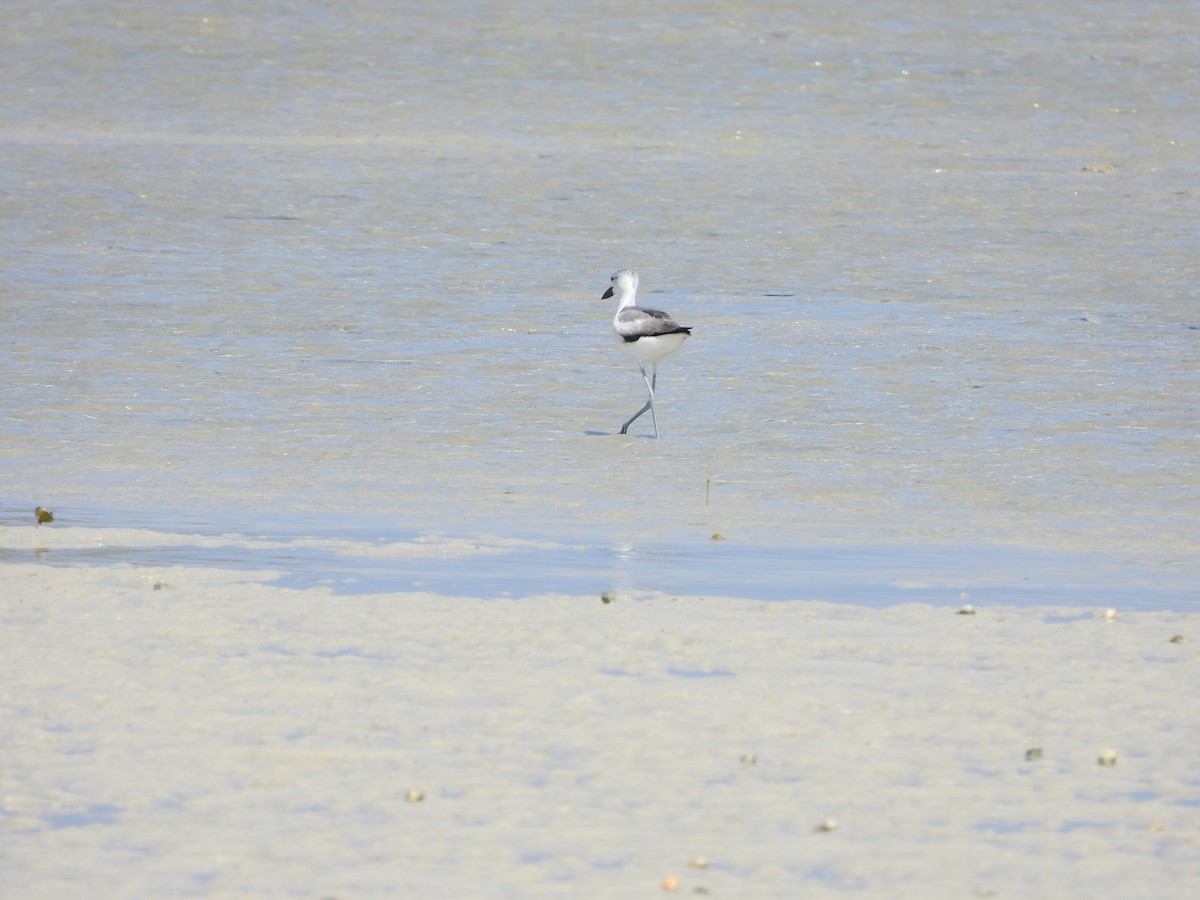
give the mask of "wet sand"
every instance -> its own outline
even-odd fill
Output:
[[[1195,692],[1200,614],[1175,612],[1105,613],[1099,609],[983,607],[966,616],[951,608],[911,604],[878,609],[810,602],[781,603],[665,595],[533,596],[518,601],[414,594],[336,596],[321,587],[296,592],[271,585],[272,573],[124,565],[67,568],[15,563],[2,566],[8,650],[3,655],[5,881],[26,896],[432,896],[611,897],[662,896],[664,878],[677,877],[680,896],[1188,896],[1200,881],[1200,789],[1193,769],[1200,711]]]

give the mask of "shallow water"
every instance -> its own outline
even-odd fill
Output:
[[[711,563],[710,586],[755,567],[782,593],[807,558],[831,569],[819,592],[839,597],[839,578],[883,585],[936,555],[940,584],[969,584],[971,565],[1003,570],[1010,552],[1054,595],[1090,602],[1071,574],[1096,562],[1161,573],[1170,604],[1188,605],[1179,580],[1200,576],[1200,458],[1195,165],[1199,123],[1196,37],[1175,4],[1100,3],[1059,13],[1034,3],[872,6],[665,4],[650,12],[620,5],[602,22],[583,4],[512,8],[454,2],[413,16],[373,1],[328,8],[291,4],[210,6],[192,15],[129,2],[104,17],[71,3],[16,8],[3,41],[0,286],[0,496],[16,524],[37,504],[56,508],[61,524],[131,525],[147,510],[232,531],[295,535],[323,516],[322,534],[351,534],[354,521],[385,522],[385,536],[432,533],[566,539],[606,573],[608,547],[656,547],[685,561],[668,591],[691,589],[697,555],[715,531],[780,563]],[[614,432],[642,400],[637,372],[609,345],[607,275],[624,265],[641,271],[644,303],[668,309],[695,334],[660,377],[660,442]],[[541,583],[532,559],[512,588]]]
[[[386,518],[334,524],[318,519],[290,523],[292,531],[262,530],[246,533],[224,531],[212,523],[177,521],[143,513],[139,527],[0,527],[0,564],[34,562],[53,567],[135,566],[164,586],[196,567],[243,571],[247,582],[264,582],[295,590],[321,588],[340,596],[416,592],[450,596],[516,599],[563,594],[625,601],[663,596],[728,597],[773,601],[812,600],[876,607],[912,602],[963,607],[1114,607],[1124,611],[1192,610],[1196,605],[1195,576],[1183,561],[1155,564],[1098,554],[1047,552],[998,545],[956,546],[903,544],[802,547],[743,541],[678,532],[635,542],[601,544],[592,536],[559,534],[553,542],[480,535],[471,538],[397,531]],[[120,515],[110,511],[90,519],[110,522]]]

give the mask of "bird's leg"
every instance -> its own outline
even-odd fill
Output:
[[[629,427],[635,420],[648,410],[651,409],[651,405],[648,400],[632,417],[623,424],[620,430],[620,434],[626,434]]]
[[[649,394],[648,402],[649,402],[655,434],[655,439],[659,438],[654,402],[657,374],[657,365],[652,366],[652,377],[647,383]],[[643,377],[645,380],[645,374],[643,369]]]
[[[644,367],[639,360],[638,365],[648,390],[649,399],[632,417],[623,424],[620,433],[626,434],[628,428],[634,421],[648,410],[652,412],[652,419],[654,419],[653,394],[653,388],[651,380],[647,378]],[[658,437],[657,426],[655,420],[655,436]]]

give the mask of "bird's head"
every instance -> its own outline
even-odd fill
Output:
[[[636,293],[639,279],[637,273],[630,269],[624,269],[614,273],[610,278],[611,284],[607,291],[602,295],[602,299],[607,299],[616,296],[622,297],[631,296]]]

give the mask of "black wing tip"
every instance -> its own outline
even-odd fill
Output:
[[[693,326],[680,326],[671,330],[652,334],[624,335],[623,340],[627,343],[632,343],[644,338],[648,338],[663,337],[668,335],[681,333],[690,336]]]

